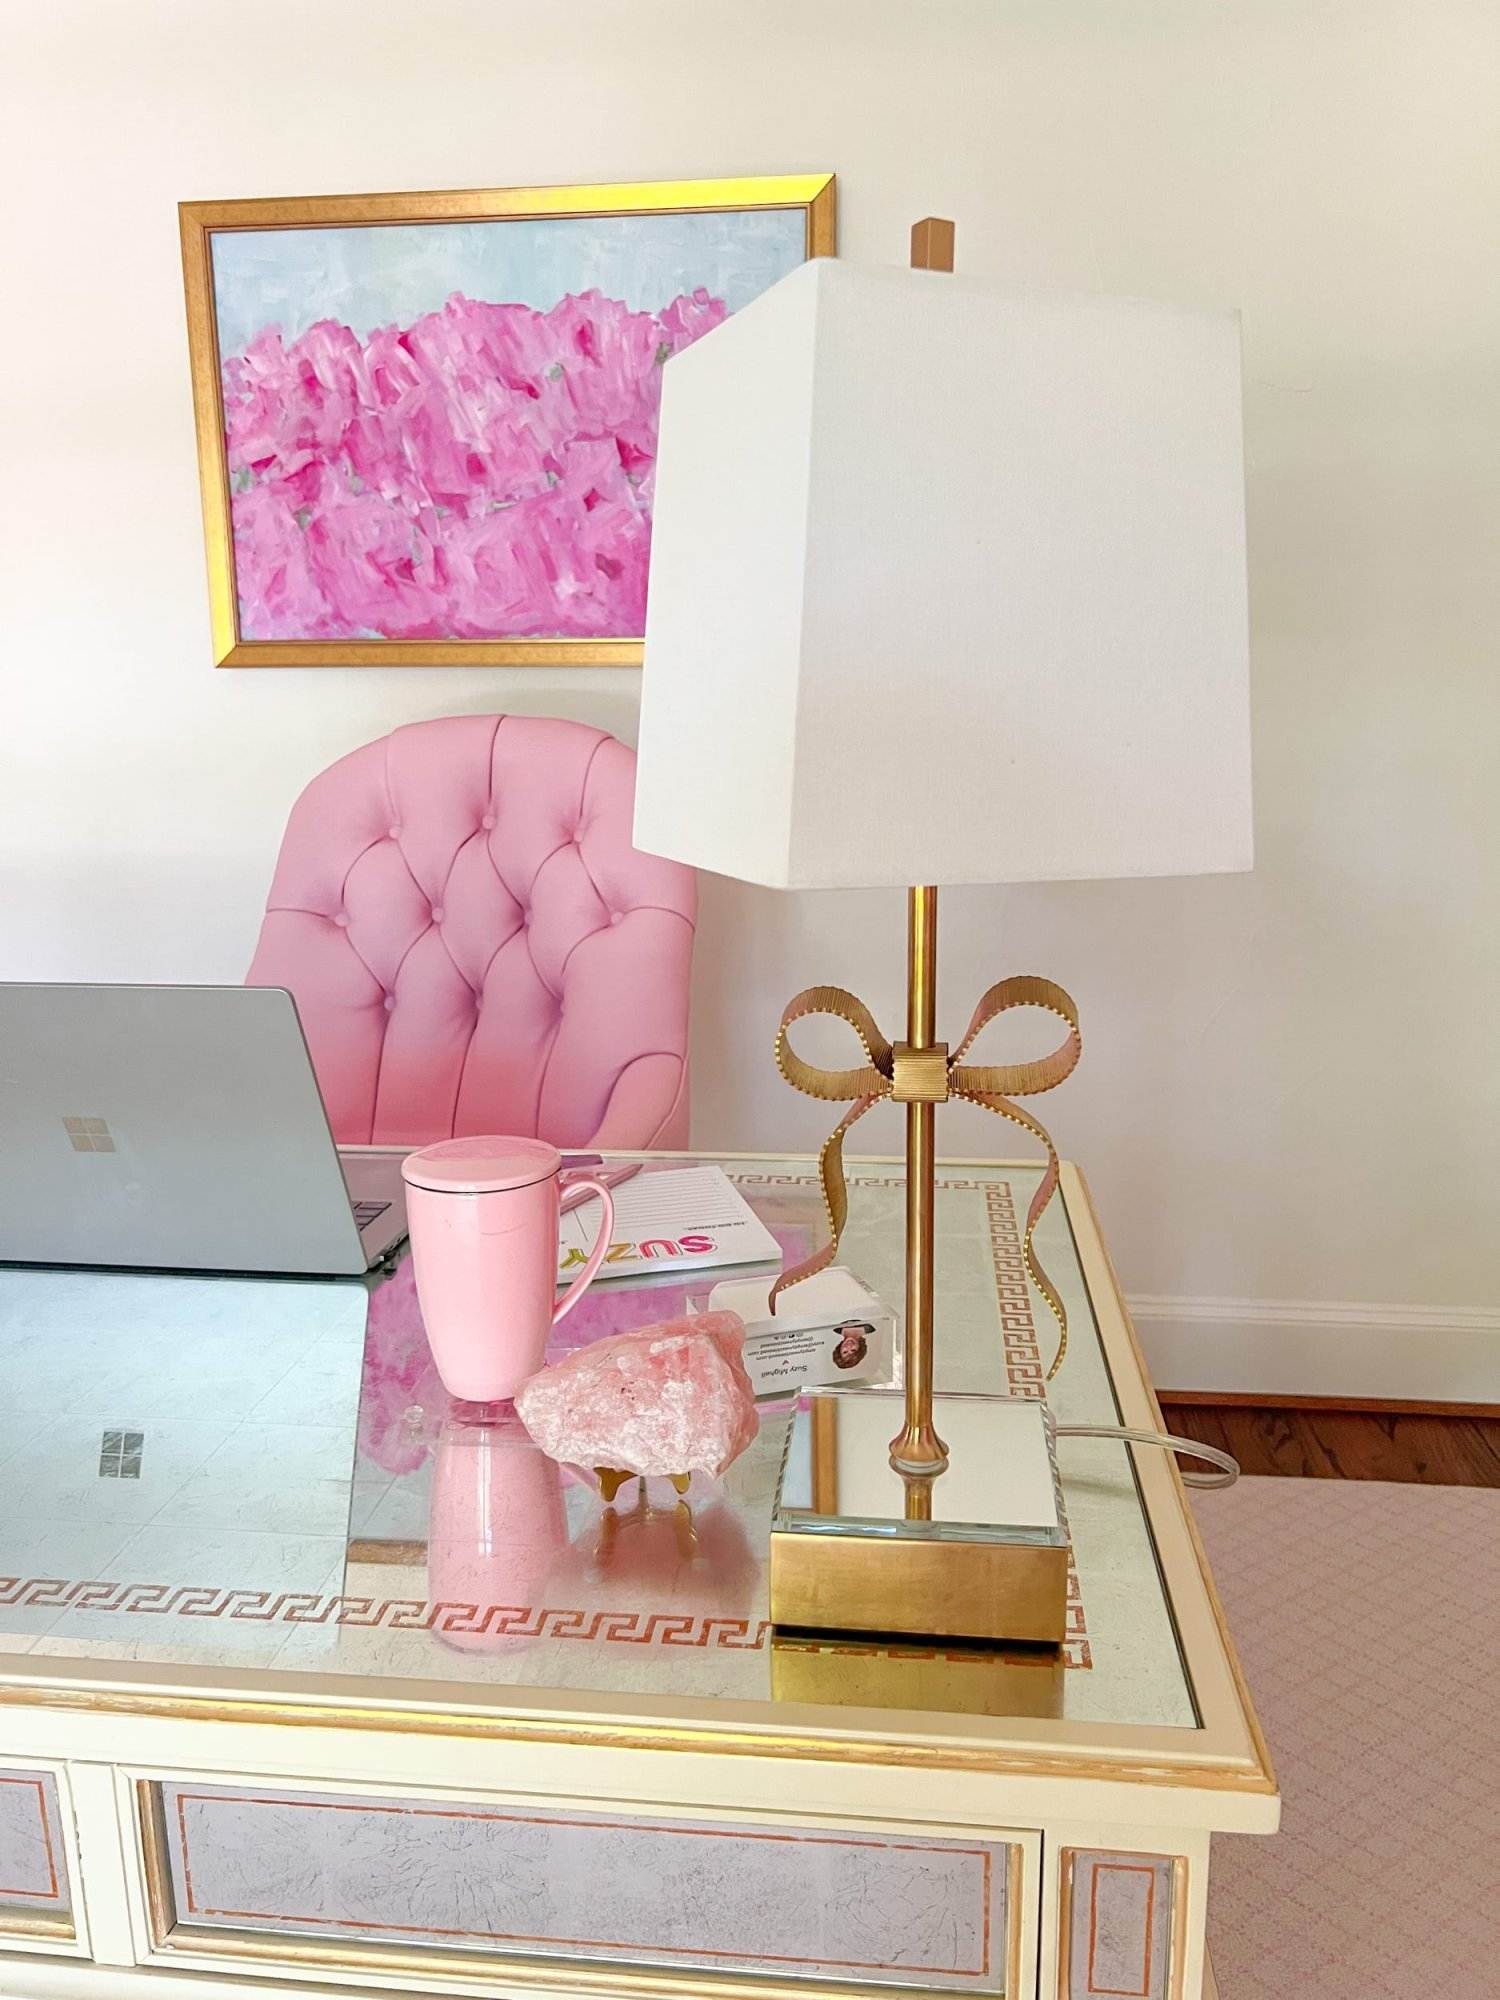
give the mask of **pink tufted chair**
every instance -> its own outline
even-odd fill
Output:
[[[542,1136],[561,1146],[644,1147],[686,1144],[689,978],[697,905],[693,871],[637,852],[631,840],[635,754],[608,734],[564,720],[466,715],[409,725],[340,759],[311,782],[291,810],[248,983],[288,987],[294,994],[336,1138],[341,1142],[410,1145],[483,1130]]]

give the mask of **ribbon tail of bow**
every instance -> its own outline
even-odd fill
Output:
[[[857,1100],[824,1142],[818,1155],[818,1167],[830,1235],[823,1247],[781,1274],[770,1291],[768,1310],[774,1316],[780,1293],[829,1267],[836,1258],[847,1217],[848,1195],[843,1163],[843,1143],[846,1132],[879,1100],[872,1093]]]
[[[1071,1073],[1082,1052],[1076,1005],[1064,989],[1047,979],[1023,974],[997,983],[982,996],[950,1064],[950,1094],[1001,1116],[1030,1133],[1046,1150],[1046,1166],[1028,1209],[1022,1247],[1024,1267],[1057,1321],[1060,1339],[1045,1380],[1052,1381],[1061,1367],[1068,1347],[1068,1318],[1063,1300],[1038,1258],[1034,1244],[1035,1230],[1058,1185],[1061,1167],[1053,1141],[1044,1126],[1012,1100],[1013,1095],[1036,1095],[1055,1087]],[[962,1060],[984,1027],[1001,1014],[1019,1007],[1035,1007],[1057,1015],[1069,1029],[1064,1041],[1045,1058],[1025,1063],[991,1066],[966,1065]]]
[[[846,1102],[851,1106],[820,1149],[818,1168],[831,1240],[822,1248],[780,1275],[769,1293],[769,1311],[774,1315],[780,1293],[829,1266],[837,1254],[847,1216],[848,1200],[842,1153],[844,1135],[891,1087],[892,1051],[866,1006],[846,989],[824,986],[806,989],[787,1004],[779,1025],[775,1049],[776,1063],[786,1081],[805,1094],[826,1102]],[[833,1072],[805,1060],[791,1047],[788,1032],[793,1023],[810,1015],[827,1015],[843,1021],[854,1030],[866,1059],[862,1067]]]

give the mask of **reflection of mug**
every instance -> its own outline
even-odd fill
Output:
[[[507,1410],[489,1422],[449,1421],[437,1441],[434,1456],[428,1539],[428,1596],[441,1605],[474,1606],[473,1630],[448,1629],[449,1619],[440,1615],[433,1630],[444,1643],[462,1651],[496,1651],[524,1643],[534,1632],[513,1637],[493,1629],[493,1607],[525,1613],[542,1610],[547,1579],[568,1543],[562,1469],[535,1446],[514,1412]]]
[[[834,1329],[839,1336],[833,1351],[832,1359],[836,1368],[847,1369],[856,1366],[867,1356],[869,1338],[873,1336],[874,1328],[871,1323],[850,1321]]]
[[[575,1304],[602,1264],[613,1232],[614,1204],[607,1187],[595,1180],[572,1180],[569,1192],[585,1187],[600,1196],[604,1210],[598,1240],[568,1291],[554,1303],[558,1269],[561,1154],[545,1141],[516,1137],[477,1137],[444,1141],[412,1153],[403,1163],[411,1250],[418,1299],[433,1357],[444,1385],[454,1397],[481,1403],[506,1399],[541,1366],[551,1327]]]

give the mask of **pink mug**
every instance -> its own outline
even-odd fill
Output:
[[[450,1395],[475,1403],[504,1400],[541,1367],[550,1330],[575,1304],[602,1264],[613,1234],[614,1208],[610,1190],[599,1180],[570,1181],[569,1191],[587,1187],[600,1196],[604,1211],[600,1234],[581,1270],[561,1299],[554,1298],[558,1273],[561,1154],[548,1143],[530,1138],[486,1136],[443,1141],[410,1154],[402,1164],[417,1298],[437,1371]]]

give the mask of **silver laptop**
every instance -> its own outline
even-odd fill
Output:
[[[287,1274],[356,1275],[388,1259],[407,1233],[399,1158],[340,1153],[335,1147],[292,996],[278,988],[0,983],[0,1262]]]

